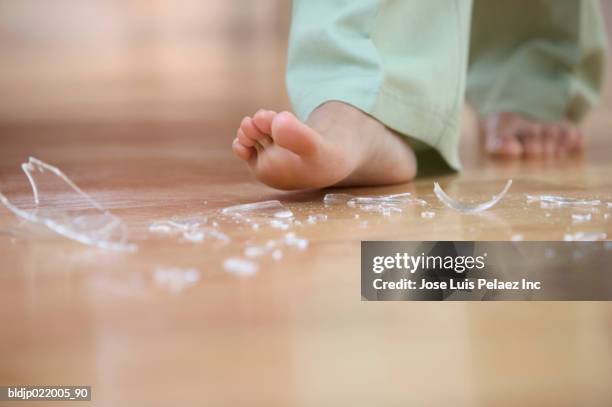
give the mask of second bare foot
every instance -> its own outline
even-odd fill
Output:
[[[575,125],[567,121],[552,123],[534,121],[516,113],[506,112],[491,115],[480,120],[480,134],[483,147],[487,154],[494,156],[509,158],[554,157],[580,152],[583,148],[583,135]]]

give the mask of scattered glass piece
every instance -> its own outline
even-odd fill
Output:
[[[532,195],[526,195],[527,203],[540,202],[541,208],[554,208],[566,206],[597,206],[601,204],[601,200],[590,200],[570,198],[560,196],[548,195],[542,195],[538,196]]]
[[[503,190],[498,194],[493,196],[491,200],[480,204],[468,204],[457,201],[447,195],[442,189],[436,181],[434,184],[434,192],[438,199],[448,207],[463,213],[475,213],[487,210],[494,206],[506,195],[512,184],[512,180],[508,180]]]
[[[188,287],[196,283],[200,278],[200,271],[195,268],[165,267],[157,267],[154,272],[154,280],[158,285],[163,286],[170,290],[171,292],[178,293],[183,291]]]
[[[282,259],[283,257],[283,252],[279,249],[277,249],[272,252],[272,258],[277,261]]]
[[[330,205],[345,204],[351,199],[354,197],[353,195],[341,193],[330,193],[325,195],[323,201],[325,205]]]
[[[314,224],[325,221],[328,219],[328,216],[324,214],[317,214],[313,215],[309,215],[307,219],[307,222],[310,224]]]
[[[347,201],[347,205],[351,207],[357,207],[361,208],[366,207],[373,207],[381,205],[384,206],[407,205],[412,205],[414,204],[424,206],[428,204],[423,200],[418,198],[414,198],[411,193],[403,193],[401,194],[371,196],[355,197]]]
[[[111,213],[85,193],[60,170],[35,158],[30,157],[28,162],[21,166],[31,185],[34,202],[34,208],[30,210],[21,209],[11,203],[4,195],[0,193],[0,201],[17,216],[28,221],[42,224],[58,234],[87,245],[109,250],[133,252],[137,249],[136,245],[128,242],[127,227],[121,219]]]
[[[289,247],[296,248],[299,250],[305,250],[309,245],[308,239],[297,236],[293,231],[285,235],[282,239],[274,240],[268,240],[264,245],[248,245],[244,250],[244,255],[247,257],[258,257],[271,254],[272,258],[279,261],[283,256],[282,247]]]
[[[288,219],[294,217],[293,212],[287,208],[278,200],[268,200],[270,201],[265,201],[233,206],[222,209],[222,214],[240,218],[244,217],[257,218],[257,217],[266,218]]]
[[[289,229],[291,225],[290,223],[275,219],[273,219],[269,223],[271,227],[282,230],[287,230]]]
[[[249,276],[255,274],[259,268],[258,264],[252,261],[245,259],[237,257],[232,257],[224,260],[223,265],[224,269],[234,274],[244,276]]]
[[[202,225],[207,219],[200,219],[188,218],[186,219],[173,219],[156,221],[149,225],[149,231],[153,233],[172,236],[181,235],[182,239],[194,243],[199,243],[209,238],[214,239],[223,243],[229,243],[231,240],[226,234],[216,229],[217,228],[207,227]]]
[[[564,241],[590,241],[607,240],[607,234],[602,232],[579,232],[571,234],[564,234]]]
[[[411,193],[401,193],[401,194],[366,196],[358,197],[348,194],[327,194],[324,198],[325,205],[340,204],[345,204],[352,208],[356,208],[362,211],[367,212],[379,213],[386,217],[390,216],[394,213],[403,213],[401,206],[408,205],[415,205],[426,206],[427,202],[421,199],[413,197]],[[355,219],[358,219],[358,215],[355,215]]]
[[[524,238],[523,234],[513,234],[511,238],[512,241],[523,241],[524,239]]]
[[[592,215],[589,213],[585,214],[572,214],[572,219],[573,223],[578,223],[587,222],[591,220],[592,219]]]
[[[285,235],[284,242],[287,246],[294,247],[298,248],[300,250],[304,250],[309,246],[309,242],[307,239],[299,237],[294,233],[289,233]]]
[[[436,213],[431,211],[423,211],[425,212],[421,212],[421,217],[425,219],[431,219],[435,217],[436,215]]]

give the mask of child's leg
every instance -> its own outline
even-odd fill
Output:
[[[294,4],[287,74],[287,87],[297,118],[290,113],[260,112],[253,118],[245,118],[234,144],[235,153],[248,162],[256,177],[270,185],[286,189],[338,185],[379,184],[406,181],[415,176],[415,158],[408,140],[417,148],[434,148],[450,167],[459,168],[458,147],[461,113],[464,95],[471,2],[463,0],[447,1],[442,4],[428,0],[408,1],[351,0],[295,0]]]
[[[594,0],[522,0],[504,1],[474,0],[467,97],[482,118],[481,126],[486,148],[489,153],[507,156],[538,155],[550,155],[580,150],[582,146],[582,136],[575,126],[598,100],[602,87],[606,47],[606,36],[598,2]]]

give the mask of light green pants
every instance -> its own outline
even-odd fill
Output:
[[[408,138],[418,154],[436,151],[452,169],[460,169],[458,150],[462,111],[465,95],[480,115],[503,111],[518,112],[539,120],[554,121],[566,118],[577,121],[597,102],[603,83],[606,37],[598,1],[591,0],[473,0],[435,0],[294,0],[287,73],[287,87],[296,114],[302,119],[326,101],[341,101],[357,107]]]

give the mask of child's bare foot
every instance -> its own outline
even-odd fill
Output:
[[[579,129],[569,122],[549,123],[533,121],[515,113],[506,112],[492,115],[480,120],[480,130],[481,138],[485,151],[490,155],[510,158],[529,157],[551,157],[580,152],[583,147],[583,136]]]
[[[416,161],[413,151],[400,136],[370,116],[351,106],[340,102],[328,102],[316,109],[304,124],[291,113],[260,110],[252,117],[244,117],[233,143],[233,152],[247,163],[258,180],[275,188],[289,190],[293,189],[320,188],[336,185],[372,185],[398,183],[410,181],[416,175]]]

